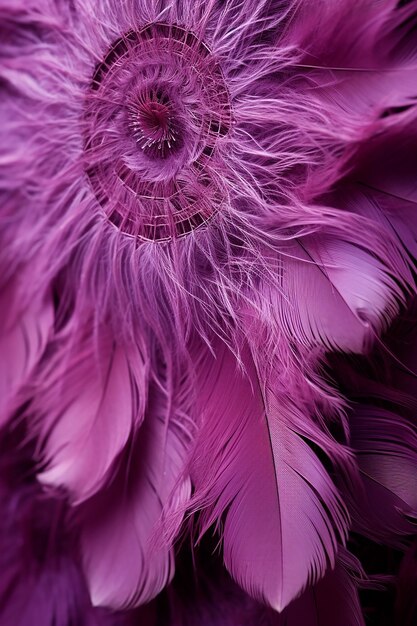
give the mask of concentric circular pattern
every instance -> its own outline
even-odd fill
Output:
[[[225,200],[225,193],[219,173],[225,169],[218,148],[218,140],[229,132],[231,124],[230,100],[220,66],[206,45],[192,33],[176,25],[156,23],[137,31],[130,31],[113,44],[103,61],[97,66],[86,103],[86,139],[85,150],[88,175],[94,192],[110,221],[122,231],[140,239],[150,241],[165,241],[185,235],[208,221],[221,207]]]

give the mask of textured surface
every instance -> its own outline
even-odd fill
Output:
[[[51,626],[130,624],[161,626],[191,625],[199,613],[203,626],[247,625],[334,626],[337,603],[347,626],[387,619],[411,624],[416,609],[411,590],[416,510],[416,323],[417,195],[417,1],[375,0],[0,0],[0,466],[1,532],[0,624]],[[368,604],[373,592],[364,591],[360,607],[357,589],[365,583],[355,553],[372,575],[380,573],[398,596],[384,615]],[[189,541],[194,545],[195,565],[183,564]],[[211,551],[197,546],[211,536]]]

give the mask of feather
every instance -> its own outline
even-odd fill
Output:
[[[53,290],[56,313],[53,339],[45,341],[12,391],[9,407],[20,407],[15,424],[26,423],[42,494],[64,493],[78,518],[83,564],[94,602],[122,608],[151,599],[170,579],[173,571],[172,543],[189,502],[189,469],[196,488],[190,511],[196,512],[201,534],[213,523],[222,534],[226,566],[245,590],[276,609],[295,607],[296,597],[332,574],[355,607],[356,598],[336,567],[350,517],[335,485],[337,478],[354,477],[353,454],[344,444],[349,430],[340,395],[326,387],[321,360],[325,351],[365,352],[398,313],[409,289],[415,290],[415,136],[410,130],[416,121],[416,3],[399,0],[149,0],[0,0],[0,222],[0,264],[7,267],[1,283],[29,264],[14,312]],[[386,431],[401,457],[402,487],[414,457],[402,423]],[[394,460],[379,429],[358,437],[372,440],[390,467]],[[189,355],[197,377],[187,361],[190,340],[209,345],[215,335],[229,347],[213,342],[217,359],[205,348]],[[185,380],[183,397],[177,399],[174,381],[160,382],[159,367]],[[201,429],[190,459],[188,448],[192,417]],[[304,597],[300,611],[313,619],[311,596]],[[84,621],[62,610],[54,622]],[[243,311],[253,315],[253,328],[242,322]],[[21,330],[12,331],[13,343],[19,345]],[[91,320],[82,307],[92,302]],[[163,547],[153,537],[161,533]],[[70,574],[67,586],[77,586]]]
[[[77,528],[70,522],[71,513],[62,495],[48,493],[36,482],[31,456],[31,445],[22,445],[21,432],[23,426],[22,422],[11,429],[3,429],[0,435],[0,505],[2,513],[0,520],[0,622],[2,626],[65,626],[73,625],[92,626],[135,626],[128,615],[116,617],[107,612],[92,607],[79,561]]]
[[[39,383],[34,401],[31,406],[31,427],[40,439],[39,455],[45,467],[38,475],[38,479],[45,484],[66,487],[74,503],[84,500],[101,488],[107,479],[113,463],[126,444],[133,430],[139,427],[143,419],[147,393],[147,367],[139,347],[132,344],[128,347],[118,344],[109,328],[104,325],[98,329],[95,341],[92,325],[84,324],[74,338],[71,334],[65,338],[41,375],[43,384]]]
[[[145,419],[131,450],[130,458],[125,457],[112,483],[90,500],[80,506],[78,514],[81,530],[81,542],[85,569],[93,605],[119,609],[147,602],[161,591],[174,575],[174,561],[172,549],[168,542],[156,542],[154,536],[165,516],[169,517],[174,511],[184,506],[190,494],[190,481],[184,473],[188,443],[188,435],[181,420],[174,415],[167,415],[166,400],[159,391],[151,396]],[[170,531],[170,537],[177,532],[182,519],[177,516],[176,526]]]
[[[206,507],[202,514],[201,526],[204,530],[225,513],[223,536],[225,564],[235,580],[250,594],[280,611],[308,585],[323,576],[328,565],[334,565],[338,538],[344,538],[348,522],[344,506],[327,472],[307,441],[323,445],[324,436],[308,415],[301,413],[297,404],[298,389],[279,389],[279,366],[272,372],[263,389],[248,348],[242,352],[246,375],[237,370],[235,358],[225,345],[216,345],[216,358],[205,356],[202,371],[198,375],[200,402],[203,413],[203,422],[191,463],[192,478],[196,487],[195,502]]]
[[[410,32],[415,24],[415,7],[395,11],[395,0],[381,0],[377,5],[369,0],[359,0],[354,12],[348,0],[340,0],[336,6],[327,0],[318,5],[312,0],[304,0],[299,5],[299,16],[290,25],[289,35],[292,41],[297,40],[304,55],[298,66],[310,79],[312,99],[322,100],[322,105],[330,115],[336,114],[342,124],[341,134],[347,126],[367,128],[367,123],[375,118],[381,106],[394,106],[412,102],[414,81],[417,69],[415,63],[417,50],[410,37]]]
[[[357,588],[362,571],[357,560],[345,550],[341,549],[333,570],[328,570],[323,578],[316,584],[307,588],[302,595],[280,613],[258,602],[246,594],[226,573],[217,555],[211,552],[201,553],[201,546],[192,559],[192,565],[197,567],[195,573],[190,566],[187,571],[182,564],[182,577],[174,579],[173,584],[161,599],[161,605],[169,605],[169,618],[166,623],[173,626],[251,626],[364,626]],[[180,553],[180,560],[185,554]]]
[[[415,532],[415,527],[410,518],[417,518],[417,491],[415,483],[417,472],[417,431],[414,425],[398,415],[384,409],[370,406],[358,406],[350,417],[351,435],[351,446],[355,451],[361,476],[364,486],[364,492],[358,491],[352,496],[352,513],[355,529],[375,540],[394,545],[400,544],[400,536]]]
[[[283,295],[274,304],[284,328],[290,337],[295,337],[306,345],[322,344],[325,348],[357,352],[364,352],[369,348],[376,334],[380,333],[397,311],[402,297],[401,291],[393,285],[387,267],[375,256],[366,251],[340,239],[316,236],[313,241],[298,241],[289,252],[282,271],[282,285]]]
[[[415,419],[416,400],[415,347],[416,342],[415,315],[415,298],[391,327],[381,343],[377,344],[367,360],[341,357],[332,360],[332,375],[339,381],[352,404],[348,418],[350,434],[350,444],[355,454],[362,485],[352,493],[347,490],[346,497],[352,516],[354,530],[378,542],[401,548],[404,544],[404,536],[415,532],[415,523],[417,515],[417,491],[415,487],[415,478],[417,471],[417,431]]]
[[[363,147],[360,154],[352,164],[352,172],[342,189],[345,207],[370,219],[375,223],[381,224],[391,235],[403,251],[404,258],[413,269],[417,255],[417,190],[415,182],[415,173],[417,166],[417,158],[414,147],[417,140],[416,124],[413,110],[399,114],[391,113],[387,118],[387,125],[394,118],[398,118],[394,127],[387,132],[387,128]]]
[[[53,323],[53,307],[51,299],[48,295],[35,298],[22,306],[22,302],[19,298],[19,286],[16,280],[5,286],[0,295],[0,424],[4,424],[11,412],[15,408],[17,397],[23,385],[28,382],[29,377],[37,364],[45,349]]]
[[[342,548],[334,569],[328,571],[322,579],[315,585],[307,589],[302,596],[289,605],[277,621],[276,626],[336,626],[366,626],[360,605],[355,577],[355,573],[361,571],[358,561]]]

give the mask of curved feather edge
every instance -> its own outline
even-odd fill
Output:
[[[275,298],[274,305],[282,326],[289,337],[295,337],[304,345],[321,345],[326,348],[359,353],[366,352],[375,338],[388,324],[398,311],[399,304],[404,296],[390,275],[390,268],[375,256],[353,244],[339,239],[319,235],[312,238],[297,241],[286,253],[285,263],[282,270],[282,294]]]
[[[171,524],[169,536],[175,538],[183,518],[174,514],[177,509],[184,508],[190,495],[190,480],[184,472],[189,445],[190,435],[182,419],[169,410],[167,399],[160,391],[153,389],[144,422],[133,443],[129,455],[125,455],[117,473],[110,485],[78,508],[78,517],[80,522],[82,550],[86,575],[93,604],[118,609],[124,609],[146,603],[159,593],[172,578],[174,571],[174,558],[171,545],[165,542],[156,542],[154,537],[166,515]],[[176,519],[176,527],[172,528],[172,519]]]
[[[309,585],[322,577],[329,565],[334,567],[339,539],[344,540],[349,522],[345,507],[325,468],[309,444],[313,442],[331,455],[338,447],[297,404],[305,380],[301,375],[289,389],[287,384],[280,385],[280,366],[276,362],[268,379],[260,380],[249,348],[245,346],[240,357],[245,371],[239,370],[237,359],[221,341],[215,344],[214,353],[206,353],[197,367],[199,402],[202,414],[201,430],[190,462],[191,474],[196,491],[192,503],[193,510],[203,507],[200,519],[201,533],[224,517],[223,539],[225,564],[232,576],[250,595],[281,611]]]
[[[417,192],[415,182],[415,174],[417,166],[417,158],[415,148],[417,137],[416,125],[417,113],[412,111],[400,117],[395,123],[364,146],[352,165],[353,171],[338,195],[343,198],[343,207],[362,216],[366,217],[379,224],[389,233],[402,251],[404,260],[409,266],[409,270],[414,272],[417,258]],[[415,280],[409,280],[415,292]]]
[[[309,588],[297,599],[287,607],[276,622],[276,626],[339,626],[365,626],[365,622],[358,597],[358,581],[362,574],[359,562],[344,549],[340,547],[338,558],[334,569],[327,571],[324,577],[315,585]]]
[[[19,393],[28,380],[44,351],[48,341],[53,324],[54,317],[52,299],[49,293],[34,298],[29,302],[24,301],[20,292],[18,281],[14,280],[4,287],[0,295],[0,425],[4,424],[19,402]]]
[[[133,626],[134,620],[128,615],[115,616],[108,611],[92,608],[78,556],[78,534],[71,521],[69,508],[61,494],[48,493],[37,483],[31,470],[31,445],[22,444],[23,423],[2,430],[0,437],[0,505],[2,513],[0,521],[0,622],[2,626],[68,626],[69,624],[87,626]]]
[[[416,384],[415,333],[416,303],[415,297],[398,318],[368,359],[347,358],[341,355],[332,359],[332,373],[352,402],[348,416],[351,448],[355,455],[362,487],[353,492],[348,488],[344,496],[352,516],[353,529],[375,541],[403,549],[407,535],[416,533],[417,501],[415,486],[415,478],[417,471],[417,430],[415,418],[416,404]]]
[[[147,397],[148,369],[139,345],[124,346],[118,343],[109,327],[103,324],[96,329],[91,320],[63,338],[56,338],[55,351],[35,382],[35,392],[30,408],[30,427],[39,439],[39,456],[44,466],[37,478],[45,484],[67,488],[73,503],[78,503],[92,496],[108,480],[115,460],[126,444],[133,430],[139,427],[143,419]]]
[[[194,556],[193,566],[183,571],[179,579],[176,578],[161,602],[169,605],[169,626],[249,626],[365,626],[358,596],[358,591],[363,573],[357,560],[341,547],[334,570],[328,570],[323,578],[316,585],[308,587],[299,598],[293,601],[283,612],[279,613],[248,596],[228,575],[216,557],[207,553],[201,558],[198,551]]]
[[[364,487],[364,491],[356,491],[348,500],[355,529],[374,540],[381,541],[392,545],[401,546],[401,540],[404,536],[415,532],[415,520],[417,516],[417,496],[415,485],[417,470],[417,431],[414,425],[403,418],[382,408],[370,406],[358,406],[350,417],[351,435],[351,445],[356,455],[360,474]]]

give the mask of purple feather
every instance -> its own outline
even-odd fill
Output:
[[[96,330],[86,323],[73,337],[57,337],[53,353],[33,383],[36,389],[36,395],[30,407],[31,428],[38,435],[43,459],[46,466],[37,477],[44,484],[65,486],[69,491],[75,504],[91,496],[103,486],[108,479],[113,463],[126,445],[131,435],[142,423],[145,411],[147,391],[147,368],[139,348],[132,345],[125,348],[117,344],[113,336],[106,327]]]
[[[154,393],[145,420],[137,440],[132,446],[109,486],[79,508],[78,514],[85,568],[93,605],[123,608],[147,602],[163,589],[173,576],[174,570],[173,551],[167,541],[157,542],[155,535],[159,519],[186,503],[190,493],[190,480],[183,475],[187,451],[182,420],[173,416],[168,422],[166,418],[166,399]],[[170,533],[175,533],[181,523],[181,519]]]
[[[342,626],[364,626],[356,585],[360,580],[360,569],[356,560],[343,551],[338,560],[334,570],[329,571],[317,585],[308,589],[280,614],[247,596],[226,574],[219,560],[212,554],[209,563],[203,559],[202,555],[196,554],[198,577],[190,576],[190,565],[181,572],[183,580],[187,581],[187,587],[182,588],[179,581],[167,590],[165,599],[169,609],[169,617],[166,622],[173,626],[193,626],[197,623],[206,626],[332,626],[336,623]]]
[[[198,536],[215,529],[226,568],[240,587],[224,618],[247,621],[242,605],[261,623],[319,626],[363,626],[356,588],[357,563],[344,546],[353,530],[401,548],[414,531],[417,446],[414,414],[416,361],[414,335],[396,337],[406,309],[414,325],[417,311],[410,303],[416,292],[417,4],[415,0],[204,0],[0,0],[0,435],[16,437],[0,465],[0,494],[4,511],[2,604],[4,624],[123,624],[139,618],[143,624],[175,626],[181,615],[165,615],[180,537],[189,528]],[[43,529],[40,537],[25,539],[20,529]],[[147,603],[140,615],[130,609]],[[213,594],[227,607],[220,589]],[[32,567],[37,549],[43,557]]]
[[[404,419],[385,410],[372,407],[360,407],[351,418],[352,445],[356,451],[359,469],[365,487],[363,497],[357,492],[353,504],[358,509],[356,513],[356,523],[362,533],[387,543],[398,542],[402,534],[411,534],[414,530],[412,519],[417,519],[417,491],[415,487],[415,479],[417,472],[417,430]]]
[[[321,432],[314,422],[306,420],[301,408],[303,390],[300,376],[300,388],[294,386],[293,395],[289,395],[278,367],[272,368],[268,378],[260,378],[247,347],[242,352],[244,372],[239,372],[233,355],[223,344],[216,348],[215,359],[210,354],[199,366],[197,381],[200,390],[203,422],[191,462],[191,475],[196,487],[194,507],[204,506],[201,518],[202,530],[206,529],[227,511],[222,532],[226,567],[247,592],[280,611],[310,583],[322,576],[329,564],[334,565],[338,538],[344,539],[348,520],[343,504],[324,467],[308,444],[308,440],[322,446],[336,447],[325,434]]]
[[[37,363],[42,356],[47,344],[53,322],[53,312],[50,298],[39,296],[31,302],[26,302],[18,291],[23,289],[15,282],[11,284],[7,284],[0,293],[0,424],[4,424],[10,414],[16,407],[17,399],[25,383],[27,383]]]

